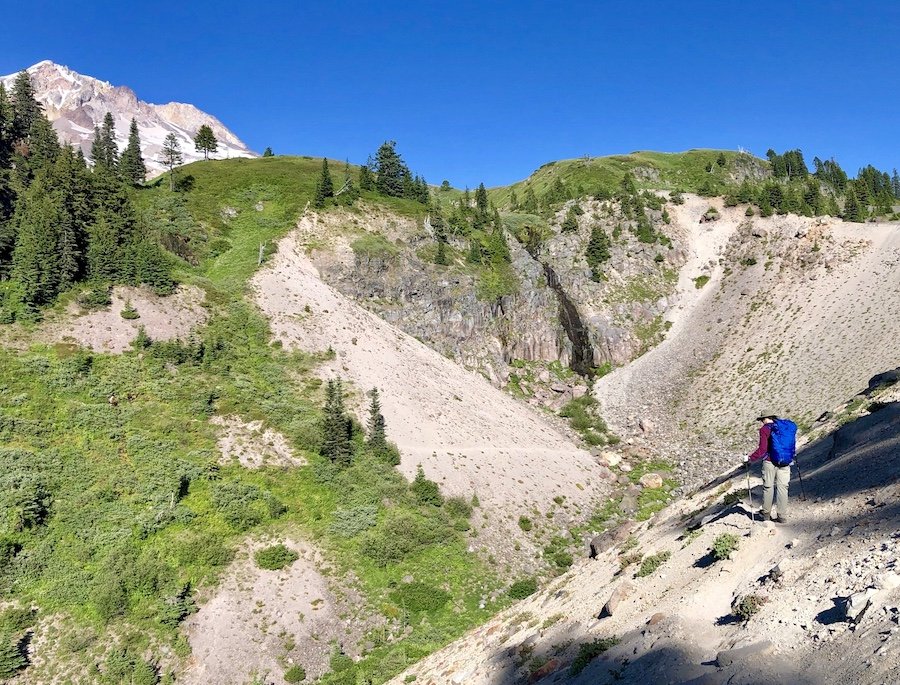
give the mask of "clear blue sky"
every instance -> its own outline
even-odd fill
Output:
[[[767,149],[802,148],[807,158],[834,156],[851,174],[868,162],[887,170],[900,165],[900,3],[811,1],[717,2],[391,2],[259,2],[235,1],[169,3],[0,1],[3,28],[0,73],[10,73],[48,58],[82,73],[134,88],[139,98],[153,102],[186,101],[216,115],[253,149],[363,161],[384,139],[395,139],[408,164],[434,184],[448,178],[454,185],[505,184],[522,178],[548,160],[647,149],[674,151],[695,147],[746,148],[762,156]]]

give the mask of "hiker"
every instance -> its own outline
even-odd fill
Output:
[[[763,459],[762,472],[764,490],[762,512],[764,519],[770,518],[774,493],[777,516],[774,520],[780,523],[786,523],[788,516],[788,486],[790,478],[790,466],[793,462],[796,451],[796,439],[797,425],[792,421],[779,417],[773,412],[760,414],[757,420],[762,422],[759,431],[759,447],[751,454],[744,457],[744,462],[753,462]]]

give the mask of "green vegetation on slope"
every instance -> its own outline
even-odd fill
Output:
[[[379,683],[490,615],[478,602],[499,583],[466,548],[469,507],[423,500],[355,428],[351,464],[341,469],[318,455],[322,422],[320,382],[308,372],[318,360],[272,346],[267,322],[243,299],[247,280],[257,266],[260,244],[285,235],[312,194],[322,160],[274,158],[195,163],[181,172],[192,177],[189,191],[176,194],[189,221],[207,241],[197,246],[198,266],[183,263],[181,277],[205,287],[213,318],[194,340],[183,343],[142,341],[137,351],[119,356],[92,354],[68,345],[33,348],[26,353],[0,352],[0,424],[4,509],[8,514],[0,525],[0,591],[4,600],[38,607],[37,621],[54,614],[58,639],[42,650],[38,679],[62,672],[94,682],[96,663],[110,677],[139,681],[148,667],[143,655],[153,653],[165,673],[189,650],[177,627],[195,608],[195,590],[215,584],[247,533],[310,537],[336,564],[342,575],[354,576],[368,606],[383,614],[400,638],[388,641],[386,632],[370,635],[371,654],[324,681],[340,682],[348,669]],[[262,422],[284,434],[295,451],[309,460],[310,467],[249,471],[235,464],[220,465],[211,415],[233,415]],[[136,193],[138,207],[146,212],[174,196],[161,182]],[[440,587],[395,592],[403,577],[410,574],[423,580],[440,578]],[[406,198],[388,199],[393,211],[418,212],[422,205]],[[422,605],[419,596],[446,592],[449,601]],[[123,638],[111,651],[112,634]]]

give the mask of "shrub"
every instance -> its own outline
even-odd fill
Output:
[[[406,511],[391,510],[382,522],[362,536],[360,540],[360,547],[362,554],[368,557],[380,567],[399,562],[412,553],[436,542],[446,540],[450,533],[445,522],[433,517],[429,518]]]
[[[742,501],[743,497],[743,493],[740,491],[731,491],[733,492],[726,493],[723,499],[723,504],[726,506],[731,506],[738,503]]]
[[[279,570],[291,564],[299,558],[298,554],[281,543],[258,550],[254,555],[257,565],[261,568],[269,570]]]
[[[670,558],[672,552],[664,551],[653,555],[648,556],[643,559],[639,568],[634,577],[645,577],[654,573],[659,567],[661,565]]]
[[[472,513],[472,506],[465,498],[459,497],[451,497],[446,500],[444,505],[445,511],[452,517],[468,519]]]
[[[329,528],[331,532],[342,537],[350,538],[360,534],[373,527],[377,524],[377,505],[368,504],[346,509],[339,509],[335,512],[333,520]]]
[[[735,600],[732,606],[732,614],[743,621],[747,621],[760,610],[767,600],[765,597],[754,594],[749,594]]]
[[[746,267],[749,267],[757,264],[757,259],[754,257],[748,257],[740,260],[740,264]]]
[[[427,479],[420,464],[416,476],[410,487],[417,502],[421,505],[427,505],[440,506],[443,502],[443,497],[440,492],[438,484],[431,480]]]
[[[523,599],[533,594],[537,591],[537,581],[533,578],[524,578],[516,581],[508,588],[507,593],[510,598],[516,600]]]
[[[403,584],[391,592],[390,597],[393,602],[414,613],[435,611],[443,607],[452,597],[446,592],[428,584],[417,582]]]
[[[706,275],[702,275],[693,279],[694,283],[696,289],[700,289],[704,287],[710,280],[710,276]]]
[[[285,512],[285,506],[270,493],[252,485],[238,482],[226,481],[215,485],[212,492],[212,501],[214,505],[222,514],[226,522],[238,531],[245,531],[269,518],[276,518]]]
[[[84,292],[77,297],[77,303],[83,308],[89,311],[105,308],[111,304],[111,288],[108,286],[98,286]]]
[[[581,673],[592,660],[618,643],[618,638],[613,637],[596,639],[591,642],[580,644],[578,653],[572,663],[570,669],[570,675],[575,676]]]
[[[283,677],[286,683],[298,683],[304,681],[306,678],[306,673],[304,668],[299,665],[294,665],[285,672]]]
[[[739,539],[736,535],[729,533],[724,533],[715,538],[711,549],[713,560],[718,561],[729,559],[732,553],[737,550],[739,543]]]
[[[531,531],[533,527],[533,523],[532,523],[531,519],[525,516],[520,516],[518,522],[520,529],[526,532]]]

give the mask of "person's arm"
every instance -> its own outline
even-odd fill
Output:
[[[760,429],[759,434],[759,445],[756,451],[749,455],[749,461],[753,462],[763,458],[767,455],[769,447],[769,437],[771,432],[771,428],[770,424],[763,424]]]

